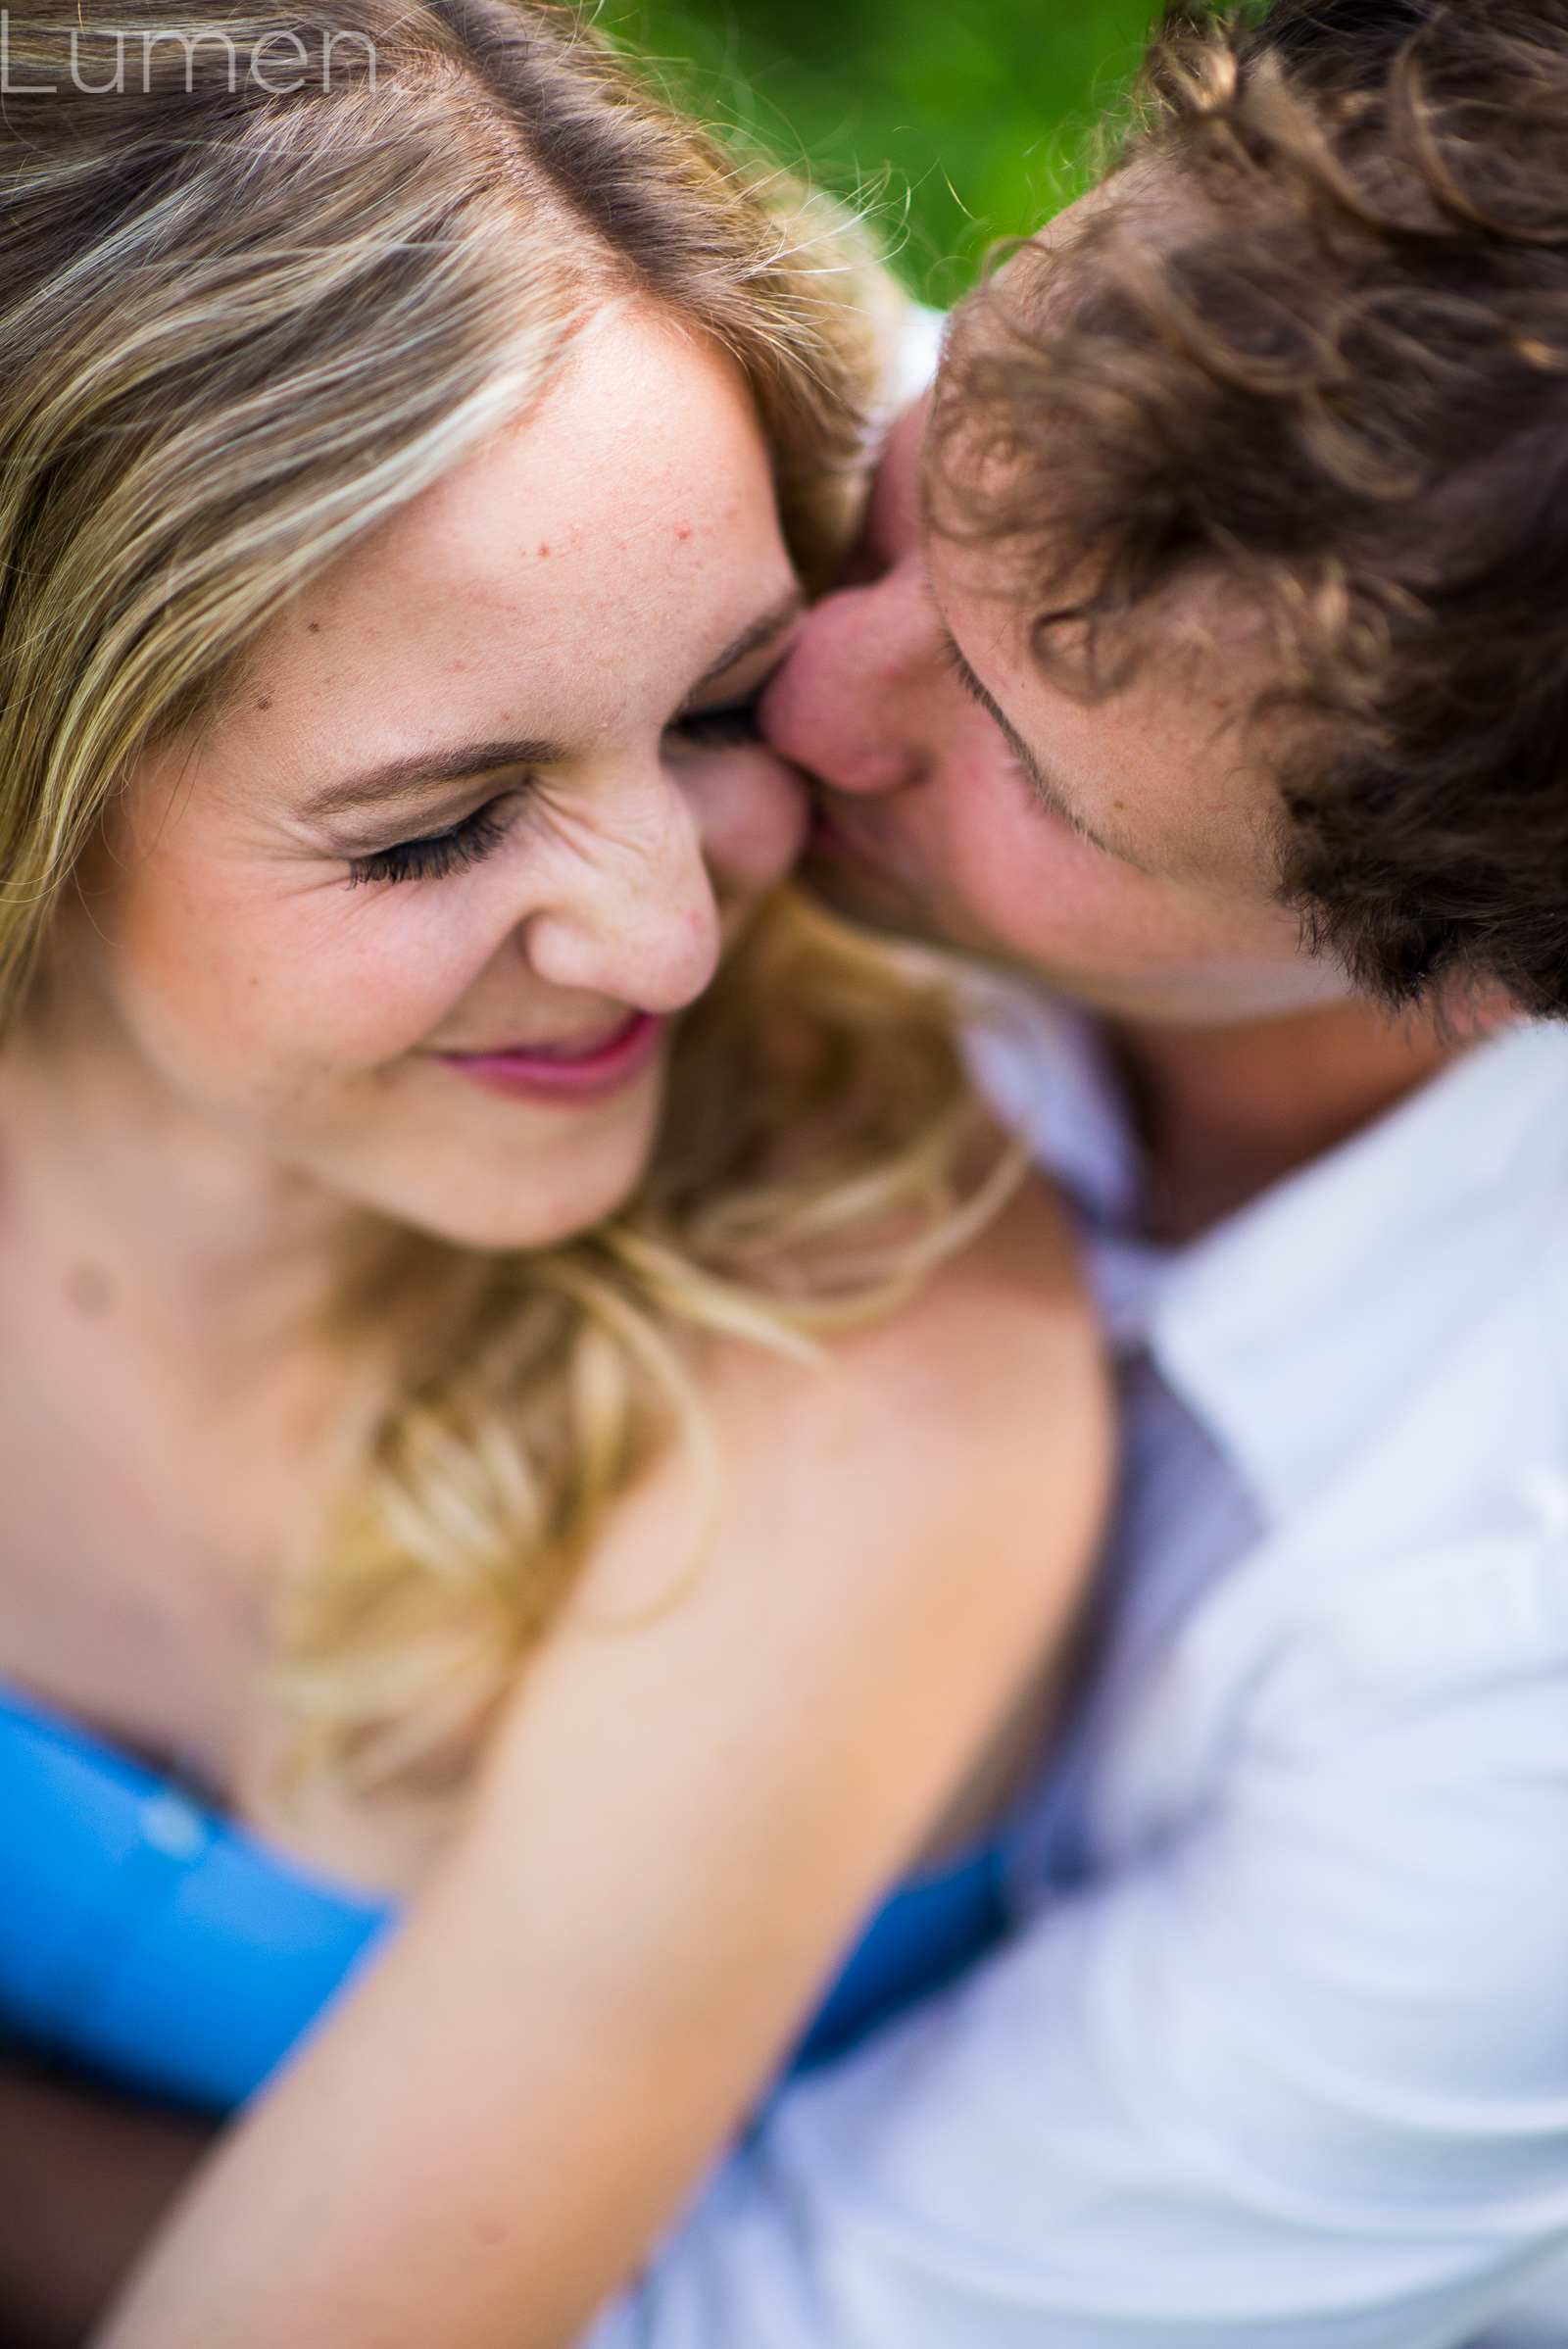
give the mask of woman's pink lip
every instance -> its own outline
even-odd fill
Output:
[[[438,1056],[460,1073],[494,1090],[536,1099],[582,1101],[609,1095],[629,1082],[650,1062],[662,1041],[668,1022],[660,1016],[634,1010],[614,1026],[576,1043],[527,1045],[491,1052],[443,1053]]]

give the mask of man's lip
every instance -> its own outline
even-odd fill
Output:
[[[811,808],[811,821],[807,843],[808,853],[827,856],[861,864],[869,861],[865,854],[835,813],[818,799],[813,798]]]
[[[909,843],[873,818],[865,825],[866,838],[852,812],[848,822],[836,808],[813,798],[812,822],[802,860],[805,869],[843,867],[847,884],[923,902],[927,885],[912,856]]]
[[[473,1052],[443,1052],[436,1055],[457,1072],[491,1089],[532,1098],[582,1101],[612,1093],[641,1073],[657,1052],[667,1028],[667,1019],[634,1010],[611,1026],[578,1038],[537,1042]]]

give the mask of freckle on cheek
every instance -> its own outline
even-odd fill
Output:
[[[67,1282],[67,1296],[72,1305],[82,1314],[95,1317],[106,1310],[112,1298],[111,1283],[100,1267],[84,1263],[72,1271]]]

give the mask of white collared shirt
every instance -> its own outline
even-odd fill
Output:
[[[1568,2343],[1568,2300],[1548,2273],[1568,2244],[1568,1029],[1521,1026],[1473,1051],[1393,1113],[1179,1252],[1140,1245],[1128,1154],[1081,1022],[1042,1009],[1028,1038],[989,1047],[988,1076],[1084,1204],[1106,1311],[1128,1359],[1133,1477],[1116,1537],[1120,1604],[1094,1703],[1021,1847],[1026,1928],[961,1983],[779,2099],[759,2134],[721,2168],[632,2292],[602,2317],[584,2349],[1448,2349],[1470,2341]]]

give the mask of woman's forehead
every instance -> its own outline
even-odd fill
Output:
[[[303,591],[249,663],[244,691],[211,748],[221,755],[272,739],[289,766],[310,765],[329,785],[337,773],[402,765],[478,740],[548,740],[571,756],[623,725],[664,718],[753,625],[789,607],[796,585],[777,522],[768,459],[739,375],[703,344],[628,322],[624,334],[602,336],[535,415],[493,439]]]

